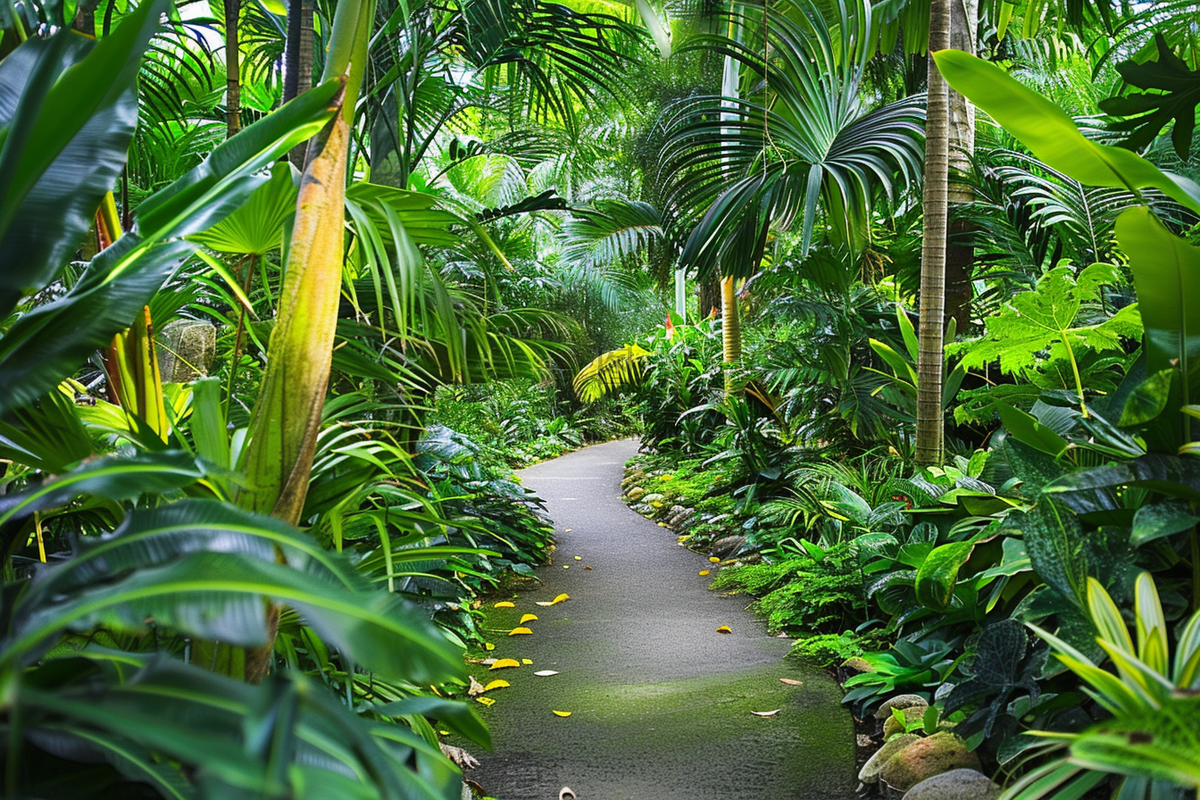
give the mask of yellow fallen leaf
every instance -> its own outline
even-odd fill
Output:
[[[490,682],[483,687],[483,691],[485,692],[501,688],[509,688],[510,684],[506,681],[501,679],[490,681]]]
[[[534,662],[530,659],[526,658],[522,658],[524,659],[521,659],[522,664],[527,665],[532,665]]]
[[[564,532],[570,532],[574,529],[570,528],[566,528],[565,530],[564,528]]]
[[[522,616],[519,624],[523,625],[528,622],[533,621],[537,621],[538,619],[537,614],[527,613]]]
[[[558,595],[553,601],[537,601],[536,605],[543,607],[548,607],[570,599],[569,595],[564,593]]]
[[[565,718],[571,716],[572,712],[554,710],[551,712],[557,716]]]
[[[494,608],[515,608],[515,603],[508,601],[501,601],[494,604]]]
[[[578,561],[582,561],[582,557],[578,556],[574,556],[574,560]]]
[[[715,556],[710,556],[708,560],[712,563],[716,564],[720,562],[720,558]]]
[[[791,685],[795,686],[802,685],[802,681],[797,680],[788,678],[779,678],[780,682],[787,685]]]
[[[508,633],[509,636],[518,635],[530,635],[533,633],[532,630],[526,627],[516,627]]]
[[[710,574],[711,570],[706,569],[704,570],[700,570],[698,573],[699,576],[706,576]]]
[[[521,664],[517,660],[509,658],[496,660],[488,669],[492,670],[504,668],[519,667]]]
[[[584,569],[587,570],[591,570],[594,569],[590,566],[585,566]]]
[[[541,677],[546,677],[555,675],[560,674],[553,670],[542,670],[532,673],[536,676]]]
[[[569,565],[563,565],[563,569],[569,569]]]
[[[752,711],[751,713],[756,716],[763,717],[772,717],[778,714],[781,709],[777,709],[769,711]]]
[[[449,731],[443,730],[439,730],[437,731],[439,735],[449,735],[450,733]]]
[[[496,700],[485,696],[475,697],[476,702],[478,702],[486,706],[490,706],[495,704]]]
[[[727,626],[721,626],[716,629],[716,632],[723,634],[730,634],[732,633],[731,629]]]
[[[492,651],[495,649],[496,645],[493,643],[488,642],[490,643],[485,643],[485,649],[488,651]]]

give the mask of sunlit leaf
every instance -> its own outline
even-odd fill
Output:
[[[533,633],[532,630],[526,627],[516,627],[509,632],[508,636],[521,635],[530,635]]]
[[[572,712],[553,710],[552,713],[559,717],[563,717],[563,718],[571,716]]]
[[[489,668],[489,670],[493,670],[505,668],[512,668],[519,667],[521,664],[517,660],[509,658],[499,659],[493,662]]]
[[[508,601],[501,601],[494,604],[494,608],[515,608],[515,603]]]
[[[537,621],[538,619],[537,614],[527,613],[521,617],[519,624],[523,625],[528,622],[533,621]]]
[[[501,679],[490,681],[490,682],[483,687],[484,692],[490,691],[501,688],[509,688],[510,686],[509,682]]]

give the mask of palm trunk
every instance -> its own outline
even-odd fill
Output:
[[[311,88],[313,67],[313,27],[314,7],[313,0],[289,0],[287,22],[288,27],[285,53],[283,102],[285,103]],[[299,168],[303,168],[306,147],[302,145],[293,149],[289,155],[289,160]]]
[[[232,137],[240,131],[240,67],[238,33],[238,23],[240,8],[240,0],[225,0],[225,62],[227,78],[226,105],[227,137]]]
[[[970,323],[971,284],[974,253],[974,227],[960,212],[975,199],[973,187],[963,178],[970,170],[974,148],[975,126],[974,106],[957,92],[950,91],[948,96],[949,116],[949,168],[948,197],[949,226],[946,261],[946,317],[956,319],[958,332],[966,332]],[[954,49],[974,54],[976,50],[976,36],[978,13],[978,0],[952,0],[950,42]]]
[[[948,86],[931,57],[928,61],[928,90],[924,176],[924,229],[922,254],[915,460],[922,465],[940,465],[943,459],[944,441],[944,423],[942,399],[944,352],[943,335],[945,312],[945,275],[947,228],[947,197],[949,130]],[[930,8],[930,35],[929,48],[931,52],[948,48],[950,41],[950,0],[932,0]]]

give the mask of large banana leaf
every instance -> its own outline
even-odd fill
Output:
[[[266,641],[265,597],[296,609],[313,629],[351,661],[386,677],[424,684],[452,679],[462,672],[461,655],[423,613],[387,593],[375,591],[340,555],[327,552],[288,525],[214,501],[188,500],[154,509],[138,509],[109,537],[81,540],[76,557],[48,569],[33,582],[13,609],[12,629],[0,655],[0,668],[36,659],[63,629],[86,630],[100,624],[123,630],[144,630],[148,618],[191,636],[246,646],[262,645]],[[276,562],[279,552],[287,558],[288,567]]]
[[[65,377],[96,348],[107,344],[113,334],[127,327],[167,277],[197,246],[189,242],[163,241],[202,230],[227,215],[267,180],[257,173],[321,127],[335,112],[330,102],[341,87],[341,80],[329,80],[221,144],[199,167],[143,202],[138,211],[137,227],[95,258],[68,294],[21,316],[0,341],[0,384],[7,388],[0,396],[0,413],[35,400]]]
[[[66,29],[47,39],[32,36],[0,63],[0,235],[0,248],[6,263],[0,274],[0,319],[8,314],[26,292],[52,281],[87,232],[102,196],[112,188],[122,169],[137,119],[135,83],[142,54],[169,4],[168,0],[148,0],[131,13],[113,33],[96,44]]]

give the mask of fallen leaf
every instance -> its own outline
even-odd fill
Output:
[[[698,575],[702,577],[704,576],[708,576],[712,570],[706,569],[698,571]]]
[[[720,558],[715,556],[710,556],[708,560],[712,563],[716,564],[720,562]]]
[[[716,632],[724,634],[730,634],[732,633],[731,629],[727,626],[721,626],[716,629]]]
[[[584,569],[587,570],[591,570],[594,569],[590,566],[585,566]]]
[[[521,659],[522,664],[527,665],[532,665],[534,662],[530,659],[526,658],[522,658],[524,659]]]
[[[515,659],[508,658],[496,660],[488,669],[491,670],[505,668],[518,667],[522,665]]]
[[[779,678],[780,682],[787,685],[791,685],[795,686],[802,685],[802,681],[797,680],[788,678]]]
[[[570,599],[569,595],[562,593],[557,596],[553,601],[537,601],[536,605],[543,607],[551,606]]]
[[[564,787],[560,791],[558,800],[577,800],[576,794],[568,787]]]
[[[490,681],[490,682],[481,688],[486,692],[501,688],[509,688],[510,684],[506,681],[501,679]]]
[[[574,529],[570,528],[566,528],[565,530],[564,528],[564,532],[570,532]]]
[[[450,733],[449,731],[443,730],[439,730],[436,732],[440,735],[449,735]]]
[[[561,711],[557,710],[554,710],[551,712],[557,716],[565,718],[571,716],[572,712]]]
[[[495,704],[496,700],[492,698],[484,696],[474,698],[478,702],[486,706],[490,706]]]
[[[582,561],[583,560],[582,557],[576,555],[575,557],[574,555],[574,560],[578,561]]]
[[[521,617],[519,624],[523,625],[528,622],[533,621],[537,621],[538,619],[537,615],[531,613],[527,613]]]
[[[480,660],[477,662],[486,665],[492,665],[496,663],[497,659],[495,658],[486,658]]]
[[[543,670],[532,673],[536,676],[541,677],[546,677],[555,675],[560,674],[556,671],[552,670]]]
[[[518,635],[530,635],[533,633],[532,630],[526,627],[516,627],[508,633],[509,636]]]
[[[493,608],[515,608],[515,603],[508,601],[501,601],[494,604]]]
[[[492,651],[495,649],[496,645],[493,643],[488,642],[490,643],[485,643],[485,649],[488,651]]]
[[[563,565],[563,569],[569,569],[569,565]]]
[[[486,689],[480,682],[476,680],[474,676],[469,676],[468,696],[475,697],[484,693]]]
[[[781,709],[777,709],[769,711],[752,711],[751,713],[756,716],[763,717],[772,717],[778,714]]]

